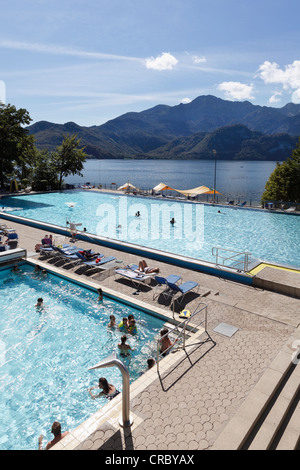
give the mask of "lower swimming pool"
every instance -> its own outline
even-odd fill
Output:
[[[252,259],[292,266],[300,268],[300,217],[296,215],[233,207],[228,207],[206,204],[196,204],[189,202],[180,202],[165,198],[150,198],[136,197],[92,191],[77,190],[58,193],[40,194],[3,198],[1,204],[18,209],[10,213],[26,218],[54,224],[65,228],[67,219],[75,223],[81,223],[79,230],[85,228],[88,233],[128,242],[213,263],[217,260],[212,253],[212,247],[221,247],[226,249],[252,253]],[[171,226],[170,221],[174,216],[176,223]],[[135,216],[139,211],[140,217]]]
[[[122,387],[122,376],[117,368],[89,371],[88,369],[107,356],[118,350],[117,345],[122,334],[117,328],[112,329],[107,327],[110,315],[114,314],[118,324],[125,315],[133,314],[138,324],[138,335],[129,337],[128,342],[134,350],[128,358],[122,359],[129,368],[131,382],[147,367],[147,358],[155,355],[157,337],[164,322],[159,318],[152,316],[111,299],[104,297],[103,302],[97,302],[97,294],[91,290],[49,273],[45,277],[35,273],[32,266],[24,263],[18,272],[12,272],[10,268],[0,271],[1,310],[0,319],[0,407],[1,417],[0,450],[18,450],[37,449],[37,439],[40,434],[45,435],[44,444],[53,438],[51,431],[52,422],[56,420],[61,422],[63,430],[72,430],[108,401],[104,398],[92,400],[87,390],[91,386],[97,384],[100,376],[104,376],[121,391]],[[44,299],[44,308],[40,309],[35,307],[38,296]]]

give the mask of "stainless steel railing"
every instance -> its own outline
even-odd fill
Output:
[[[241,252],[220,247],[212,247],[212,255],[216,257],[216,265],[231,268],[242,271],[247,272],[249,263],[249,256],[252,254],[248,252]]]
[[[177,345],[181,345],[182,349],[186,349],[186,344],[187,334],[190,334],[197,330],[202,324],[206,333],[207,331],[207,304],[200,302],[194,311],[191,316],[184,320],[173,328],[168,330],[168,332],[159,338],[157,342],[157,359],[156,361],[158,374],[159,372],[159,364],[160,360],[164,357]],[[162,352],[161,349],[162,340],[169,335],[175,339],[172,343],[167,349]],[[191,322],[193,321],[197,315],[201,314],[203,311],[203,316],[201,316],[201,321],[195,323]]]

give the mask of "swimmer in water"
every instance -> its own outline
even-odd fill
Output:
[[[35,305],[35,307],[43,307],[43,298],[39,298],[38,297],[37,302]]]
[[[105,398],[111,399],[118,395],[120,393],[116,388],[114,385],[108,383],[106,379],[107,378],[101,377],[99,380],[99,385],[97,386],[92,387],[88,390],[93,400],[94,399],[100,397],[104,395],[107,397]],[[90,392],[98,387],[101,391],[98,395],[94,395]]]
[[[108,325],[108,327],[113,328],[116,326],[116,320],[114,315],[110,315],[110,321]]]
[[[125,335],[124,334],[121,338],[121,343],[118,344],[118,348],[120,349],[120,354],[124,356],[128,356],[129,355],[129,351],[135,351],[126,343],[127,339],[127,336]]]

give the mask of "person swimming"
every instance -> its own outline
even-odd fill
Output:
[[[133,335],[137,334],[137,331],[136,322],[134,318],[132,318],[129,320],[128,333]]]
[[[35,305],[36,308],[43,308],[44,306],[43,302],[43,298],[39,298],[38,297],[37,302]]]
[[[128,328],[129,326],[127,317],[123,317],[122,323],[121,321],[118,326],[118,327],[120,331],[128,331]]]
[[[116,388],[114,385],[108,383],[107,379],[103,377],[102,376],[99,380],[99,384],[88,389],[88,393],[89,392],[92,399],[95,399],[104,395],[105,395],[107,399],[111,400],[112,399],[120,393]],[[100,394],[95,395],[91,394],[92,390],[98,388],[102,391],[98,393]]]
[[[116,320],[114,315],[110,315],[110,321],[108,325],[109,328],[114,328],[116,325]]]

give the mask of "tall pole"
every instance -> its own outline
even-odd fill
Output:
[[[215,199],[216,183],[216,167],[217,157],[217,153],[215,149],[212,150],[214,151],[212,151],[214,155],[215,160],[214,171],[214,196],[213,201],[215,204]]]

